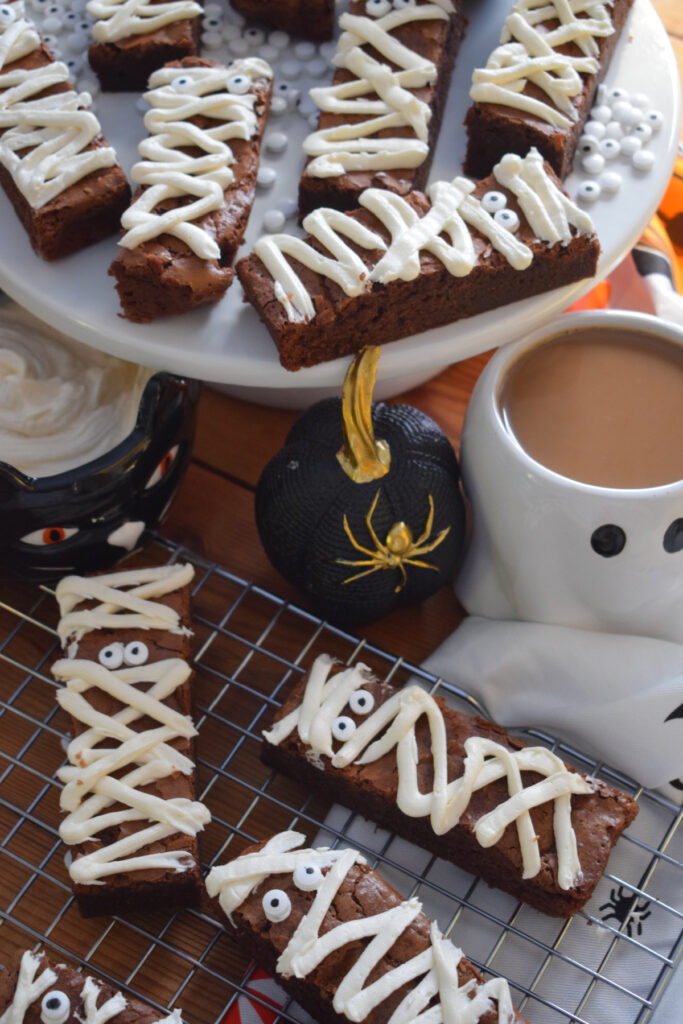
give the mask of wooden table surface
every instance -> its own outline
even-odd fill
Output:
[[[297,413],[240,402],[205,387],[200,401],[197,436],[192,463],[164,528],[165,534],[234,572],[315,612],[315,608],[281,577],[269,563],[259,541],[253,514],[254,490],[261,471],[271,457],[281,448]],[[450,587],[444,587],[429,600],[414,608],[398,611],[359,632],[375,643],[416,663],[423,659],[456,627],[463,613]],[[434,418],[458,450],[464,414],[473,386],[492,353],[488,353],[451,366],[424,385],[395,400],[416,406]],[[683,79],[683,0],[652,0],[669,33]]]

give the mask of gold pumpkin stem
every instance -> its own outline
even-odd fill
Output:
[[[390,449],[385,441],[375,439],[372,417],[372,399],[378,362],[381,349],[376,346],[368,346],[360,350],[354,358],[345,377],[342,392],[342,425],[344,444],[337,454],[337,458],[345,473],[356,483],[363,483],[378,479],[387,474],[390,467]]]

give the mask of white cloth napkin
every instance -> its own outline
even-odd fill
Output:
[[[609,634],[536,623],[492,620],[472,615],[425,661],[425,669],[481,698],[495,720],[506,727],[535,727],[544,729],[636,779],[646,787],[659,787],[683,776],[683,646],[651,638]]]

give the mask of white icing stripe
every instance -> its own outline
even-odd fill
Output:
[[[351,943],[362,944],[361,951],[338,985],[333,1000],[333,1010],[352,1021],[363,1022],[380,1003],[403,986],[421,979],[402,999],[389,1020],[389,1024],[476,1024],[484,1014],[493,1010],[493,1000],[497,1001],[498,1024],[511,1024],[515,1017],[508,985],[502,978],[478,985],[474,979],[460,987],[457,971],[463,952],[442,936],[436,924],[432,922],[429,947],[411,959],[387,971],[371,984],[365,984],[377,965],[420,913],[422,906],[416,897],[377,914],[345,922],[338,922],[321,936],[321,926],[353,864],[366,863],[356,850],[334,851],[323,849],[293,850],[305,841],[305,837],[295,831],[277,834],[259,852],[245,855],[226,865],[213,868],[205,880],[209,895],[218,897],[225,912],[230,915],[245,901],[253,890],[270,876],[293,872],[299,864],[313,865],[326,871],[308,911],[302,918],[277,962],[277,972],[284,976],[307,977],[330,953]],[[437,996],[439,1002],[429,1006]]]
[[[114,42],[130,36],[154,32],[158,29],[177,21],[196,18],[202,14],[202,7],[193,0],[166,0],[160,3],[152,3],[147,0],[90,0],[86,5],[87,12],[96,20],[92,32],[94,40],[98,43]]]
[[[467,179],[459,176],[451,182],[435,182],[428,190],[432,208],[421,217],[403,197],[382,189],[366,189],[358,199],[361,205],[372,212],[391,235],[390,245],[352,217],[324,207],[305,217],[302,227],[332,254],[328,257],[302,239],[286,234],[266,235],[257,240],[254,250],[274,279],[274,293],[290,321],[312,320],[317,315],[312,298],[286,256],[292,257],[311,270],[335,282],[349,296],[360,295],[375,282],[385,284],[397,279],[411,281],[420,274],[420,252],[427,251],[439,259],[453,276],[466,276],[478,262],[470,227],[484,235],[492,245],[519,272],[532,265],[533,251],[500,223],[471,194],[475,186]],[[494,169],[495,178],[515,196],[537,239],[548,244],[571,242],[573,226],[579,233],[593,233],[593,225],[588,215],[569,199],[546,173],[540,154],[533,148],[525,158],[507,154]],[[366,250],[378,250],[384,253],[371,270],[341,235]],[[441,235],[445,233],[451,238],[450,246]]]
[[[14,16],[14,21],[0,24],[0,161],[10,174],[17,188],[34,209],[40,209],[69,187],[95,171],[114,166],[117,158],[111,146],[88,147],[102,132],[94,113],[86,109],[92,101],[89,93],[77,93],[72,89],[37,98],[44,91],[56,85],[68,83],[69,73],[65,64],[58,62],[28,70],[24,69],[4,70],[9,64],[37,50],[41,42],[33,24],[25,17],[23,0],[7,6]]]
[[[330,676],[334,661],[326,655],[317,658],[307,683],[301,705],[279,721],[263,737],[276,746],[296,730],[302,742],[330,760],[332,768],[371,764],[396,749],[398,780],[396,803],[400,811],[410,817],[429,817],[434,833],[441,836],[457,825],[474,792],[500,779],[506,779],[509,797],[475,823],[475,836],[482,847],[496,845],[508,825],[515,823],[523,861],[523,878],[535,877],[541,869],[538,842],[530,811],[543,803],[554,801],[554,827],[558,866],[558,883],[562,889],[571,889],[581,878],[581,867],[571,817],[571,794],[593,793],[594,785],[576,772],[568,770],[559,757],[542,747],[527,747],[515,752],[492,740],[476,736],[466,739],[463,772],[458,779],[448,780],[448,738],[443,714],[437,702],[417,685],[398,691],[360,723],[351,737],[334,753],[332,725],[348,702],[351,693],[367,684],[369,670],[362,664]],[[423,792],[419,786],[416,725],[423,716],[427,718],[431,740],[434,779],[432,793]],[[546,776],[542,781],[524,787],[521,774],[528,770]]]
[[[455,9],[450,0],[437,0],[437,2],[407,5],[378,19],[344,13],[340,19],[341,34],[333,63],[357,76],[349,82],[312,89],[309,94],[323,112],[342,115],[363,116],[365,120],[321,129],[308,136],[304,142],[304,153],[313,158],[304,170],[307,175],[321,178],[335,176],[354,170],[383,170],[415,167],[423,163],[428,153],[427,145],[431,108],[410,91],[435,83],[438,71],[434,63],[404,45],[391,32],[407,24],[420,21],[447,20]],[[379,138],[379,131],[410,128],[415,137],[403,137],[401,133]],[[371,48],[387,61],[383,63],[362,48]]]
[[[90,577],[69,576],[61,579],[55,590],[61,616],[58,626],[58,634],[63,645],[69,640],[78,641],[90,630],[120,628],[161,629],[176,634],[189,634],[191,630],[181,625],[178,613],[166,605],[154,600],[182,588],[192,580],[195,571],[189,563],[111,573]],[[90,600],[100,602],[90,609],[77,609],[77,605]]]
[[[493,51],[485,68],[474,70],[470,97],[476,102],[501,104],[530,113],[559,128],[569,128],[578,118],[578,109],[573,101],[583,90],[582,76],[598,73],[599,44],[595,40],[612,35],[614,29],[608,8],[614,0],[601,3],[596,0],[519,0],[506,20],[501,36],[501,44]],[[546,93],[549,102],[526,94],[524,90],[529,83]],[[584,56],[569,56],[559,50],[568,44],[575,44]],[[543,28],[543,23],[557,21],[558,26],[550,30]]]
[[[141,791],[143,787],[178,772],[190,774],[194,765],[170,745],[174,739],[192,737],[197,733],[191,720],[165,705],[162,700],[186,682],[192,670],[182,659],[170,659],[132,668],[111,671],[93,661],[63,658],[52,667],[53,676],[65,686],[57,692],[58,703],[73,717],[89,727],[69,744],[67,755],[71,765],[60,769],[57,776],[65,785],[60,798],[61,809],[70,812],[60,827],[60,836],[66,844],[82,844],[107,828],[132,821],[148,820],[151,826],[75,859],[69,868],[72,879],[83,884],[94,884],[106,876],[132,870],[156,868],[184,871],[195,865],[185,850],[132,856],[149,843],[177,833],[194,836],[211,818],[204,804],[183,798],[165,799]],[[96,711],[84,695],[92,688],[100,689],[125,706],[112,717]],[[137,732],[128,726],[145,715],[161,726]],[[145,692],[138,689],[133,683],[153,682],[153,686]],[[116,803],[124,809],[101,813]],[[101,746],[109,740],[117,741],[114,746]]]
[[[0,1024],[23,1024],[26,1012],[30,1006],[36,1002],[58,982],[58,976],[50,966],[46,966],[38,976],[42,957],[27,950],[22,955],[17,981],[12,1000],[0,1018]],[[69,1007],[69,1018],[78,1021],[82,1024],[104,1024],[120,1014],[127,1008],[128,1002],[122,993],[117,991],[98,1007],[97,1005],[102,989],[102,984],[90,976],[85,976],[79,997],[82,1007],[72,1003]],[[180,1014],[180,1010],[176,1009],[164,1017],[154,1022],[154,1024],[183,1024]],[[45,1019],[41,1013],[41,1021]]]
[[[253,58],[235,62],[229,67],[160,68],[150,77],[150,90],[144,95],[152,109],[145,114],[144,124],[150,135],[138,147],[143,160],[133,166],[131,178],[144,189],[122,217],[121,222],[126,231],[119,244],[129,249],[165,233],[178,237],[201,259],[220,259],[221,251],[213,235],[194,221],[225,205],[224,191],[236,180],[230,166],[235,159],[229,141],[234,139],[248,140],[257,132],[256,95],[253,89],[253,80],[272,77],[272,71],[265,61]],[[193,201],[156,213],[160,205],[179,197],[193,197]],[[252,91],[235,92],[230,89],[236,79],[247,80]],[[198,117],[211,119],[211,126],[200,128],[190,120]],[[183,149],[201,150],[200,156],[190,156]]]

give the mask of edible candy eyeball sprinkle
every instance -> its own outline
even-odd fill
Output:
[[[262,908],[267,919],[272,922],[277,923],[285,921],[291,912],[291,902],[288,895],[282,890],[274,889],[267,892],[263,898],[262,903]]]
[[[275,47],[267,43],[258,48],[258,56],[270,63],[275,62],[279,57],[280,51]]]
[[[497,190],[493,190],[486,193],[482,198],[482,205],[487,212],[493,214],[498,211],[504,209],[507,205],[507,198],[505,194]]]
[[[275,182],[277,178],[277,173],[275,169],[271,167],[263,166],[258,169],[256,181],[257,185],[263,188],[270,188]]]
[[[582,167],[585,172],[592,175],[598,175],[604,170],[605,164],[605,158],[600,153],[596,152],[585,158],[582,162]]]
[[[613,121],[608,123],[605,130],[605,137],[608,138],[620,140],[624,134],[624,130],[619,122]]]
[[[591,120],[596,120],[605,124],[609,123],[612,119],[612,111],[610,107],[605,105],[599,105],[591,109]]]
[[[231,23],[226,25],[222,28],[222,37],[226,42],[230,42],[235,39],[239,39],[241,36],[241,29],[236,25]]]
[[[283,77],[290,80],[296,79],[300,74],[302,70],[302,65],[300,61],[291,59],[283,61],[280,65],[279,70]]]
[[[631,101],[632,105],[641,110],[646,110],[649,106],[649,99],[647,95],[643,93],[638,93],[631,96]]]
[[[257,47],[261,45],[265,42],[265,35],[262,30],[255,28],[249,28],[244,31],[243,35],[251,47]]]
[[[599,121],[593,120],[588,120],[583,128],[584,135],[590,136],[599,140],[604,137],[606,129],[605,124]]]
[[[305,94],[297,99],[295,106],[300,116],[307,118],[316,112],[317,108],[315,102],[307,95]]]
[[[578,198],[586,202],[593,202],[600,198],[601,190],[600,185],[595,181],[585,181],[580,184],[577,193]]]
[[[229,41],[228,48],[231,54],[238,57],[245,56],[249,53],[250,47],[249,43],[245,40],[243,36],[238,36]]]
[[[172,89],[179,92],[186,92],[192,85],[193,81],[191,77],[184,75],[174,77],[170,84]]]
[[[377,18],[381,17],[387,14],[392,10],[392,6],[390,0],[367,0],[365,8],[366,15]]]
[[[620,154],[621,150],[620,142],[615,139],[606,138],[600,142],[600,152],[605,159],[608,160],[615,159]]]
[[[494,215],[494,221],[511,232],[515,232],[519,227],[519,218],[517,214],[514,210],[504,209],[500,209]]]
[[[599,140],[592,136],[583,135],[579,140],[577,148],[577,151],[581,156],[586,157],[594,153],[599,152]]]
[[[620,101],[629,101],[629,95],[627,91],[621,88],[617,87],[608,90],[607,97],[609,101],[613,104]]]
[[[276,95],[272,98],[269,111],[270,115],[280,115],[286,112],[288,108],[288,104],[285,97]]]
[[[662,126],[664,122],[663,114],[660,111],[652,110],[648,112],[646,119],[647,124],[651,127],[654,132],[657,132]]]
[[[316,78],[321,78],[327,74],[329,65],[323,58],[315,58],[309,62],[306,69],[311,77]]]
[[[250,81],[247,75],[236,75],[227,80],[227,90],[233,94],[244,94],[249,91]]]
[[[16,19],[16,13],[12,7],[4,5],[0,7],[0,25],[5,26],[12,24]]]
[[[654,154],[647,150],[641,149],[634,153],[631,159],[634,168],[640,171],[649,171],[654,166],[655,160]]]
[[[613,117],[620,122],[625,122],[629,115],[632,106],[624,100],[619,101],[614,103],[612,110]]]
[[[303,41],[296,44],[294,48],[294,55],[298,60],[305,61],[309,60],[316,55],[316,50],[315,44],[309,41]]]
[[[289,140],[287,135],[283,132],[270,132],[265,139],[265,148],[269,151],[275,153],[284,152],[288,145]]]
[[[638,138],[641,142],[646,143],[651,139],[653,133],[651,127],[645,123],[640,123],[633,128],[633,135]]]
[[[277,202],[277,209],[281,211],[287,219],[294,217],[298,209],[298,204],[296,199],[289,197],[284,197]]]
[[[223,40],[222,35],[218,32],[207,31],[202,33],[201,37],[201,41],[204,47],[209,50],[219,50],[223,44]]]
[[[632,157],[636,152],[642,148],[642,144],[641,139],[634,135],[631,135],[626,137],[621,141],[620,146],[622,154],[628,157]]]
[[[364,690],[358,690],[353,693],[349,699],[349,706],[355,714],[367,715],[374,709],[375,701],[373,694]]]
[[[299,864],[295,869],[293,873],[293,880],[296,886],[302,891],[308,892],[316,890],[319,886],[323,877],[321,870],[317,865],[311,864]]]
[[[281,30],[275,30],[268,35],[268,43],[279,49],[283,49],[287,47],[290,41],[290,37],[289,34]]]
[[[285,226],[285,217],[283,213],[275,208],[266,212],[263,223],[266,230],[270,233],[278,232]]]
[[[332,737],[341,742],[349,740],[356,730],[356,725],[351,717],[342,715],[334,720],[331,727]]]
[[[610,194],[614,194],[618,192],[622,183],[622,178],[620,174],[614,171],[607,171],[599,177],[599,185],[603,192]]]

